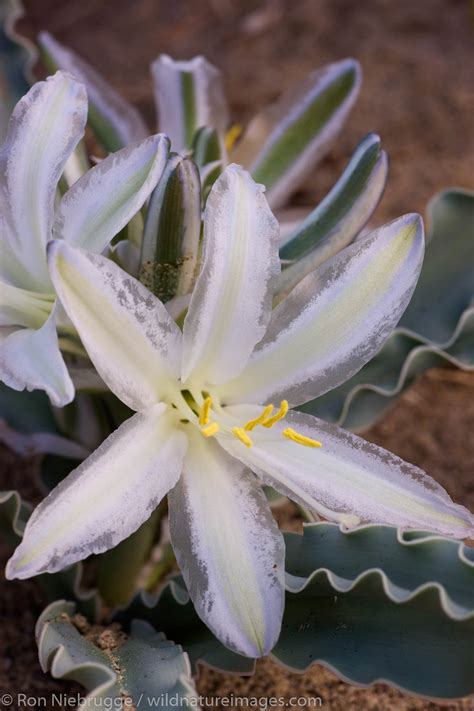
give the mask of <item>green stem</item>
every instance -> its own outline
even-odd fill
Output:
[[[146,591],[151,592],[156,588],[163,578],[175,569],[176,565],[176,561],[171,544],[167,544],[164,548],[163,554],[161,558],[153,567],[149,574],[144,586]]]
[[[126,604],[132,597],[136,590],[138,577],[150,553],[161,516],[160,506],[158,507],[147,521],[133,534],[116,546],[99,557],[98,588],[106,604],[112,607]]]

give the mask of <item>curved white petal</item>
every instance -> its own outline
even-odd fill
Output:
[[[287,398],[293,406],[315,398],[334,388],[352,376],[379,350],[396,325],[408,304],[420,273],[424,249],[422,218],[416,215],[406,215],[383,227],[345,249],[306,277],[274,311],[265,337],[259,345],[241,375],[221,388],[222,400],[228,403],[249,402],[264,403],[273,399]]]
[[[159,120],[159,129],[168,135],[171,141],[172,150],[179,153],[191,147],[195,133],[200,127],[216,128],[221,137],[228,123],[228,112],[223,89],[221,73],[203,57],[199,56],[187,61],[177,61],[166,55],[162,55],[150,65],[154,84],[155,101]]]
[[[181,332],[160,301],[139,282],[122,270],[109,259],[70,246],[60,239],[49,244],[48,255],[52,279],[63,306],[78,332],[85,347],[99,374],[114,393],[131,408],[137,410],[149,407],[165,397],[177,381],[181,356]]]
[[[284,571],[284,545],[283,538],[273,518],[267,501],[256,479],[235,460],[227,455],[215,441],[206,439],[196,430],[190,433],[189,449],[185,458],[183,475],[169,495],[170,526],[172,543],[179,565],[197,612],[218,638],[227,646],[244,655],[256,657],[267,654],[277,641],[280,630],[284,599],[283,579]]]
[[[0,279],[0,326],[21,326],[36,329],[41,327],[47,319],[52,310],[55,298],[55,294],[46,294],[34,292],[13,286],[5,282]]]
[[[70,402],[74,396],[74,387],[59,349],[56,331],[55,310],[51,314],[42,327],[37,330],[26,328],[15,329],[7,328],[0,328],[0,380],[10,387],[16,390],[31,390],[38,389],[46,391],[54,405],[61,407]]]
[[[26,578],[44,572],[55,572],[89,556],[108,550],[133,533],[150,515],[179,477],[186,448],[186,436],[175,427],[175,415],[168,413],[166,405],[159,404],[146,413],[137,414],[123,424],[82,464],[57,486],[35,510],[27,524],[22,542],[8,563],[6,573],[8,578]]]
[[[65,72],[58,72],[43,82],[39,82],[18,102],[10,121],[7,137],[0,154],[0,178],[2,211],[7,209],[13,250],[30,273],[32,281],[29,288],[36,290],[49,282],[45,253],[45,246],[51,235],[56,188],[66,162],[83,134],[87,115],[87,99],[85,87]]]
[[[70,243],[94,252],[101,252],[115,235],[123,228],[140,209],[158,182],[166,163],[168,153],[169,143],[166,137],[158,134],[110,155],[89,171],[70,188],[63,198],[58,209],[53,229],[54,237],[63,238]]]
[[[41,291],[45,290],[46,283],[40,283],[36,275],[31,273],[25,265],[17,255],[13,246],[15,242],[13,227],[9,223],[8,212],[8,208],[5,203],[5,198],[0,189],[0,278],[7,283],[17,287],[35,291],[38,287]],[[50,283],[46,289],[50,288]]]
[[[352,525],[362,522],[386,523],[407,528],[423,529],[458,538],[466,538],[474,535],[474,516],[462,506],[455,504],[444,489],[420,469],[406,462],[389,452],[351,433],[306,414],[291,411],[285,419],[269,429],[257,427],[250,433],[254,444],[249,449],[232,437],[220,437],[219,441],[226,450],[259,475],[264,481],[291,498],[314,510],[328,519]],[[307,447],[289,440],[281,434],[288,427],[307,437],[321,442],[322,448]],[[227,409],[237,420],[246,422],[262,409],[246,406],[235,406]]]
[[[41,32],[38,37],[39,44],[46,53],[59,68],[69,71],[86,85],[92,115],[89,120],[101,139],[106,134],[108,145],[113,141],[117,148],[144,138],[148,132],[146,125],[141,117],[139,112],[113,89],[93,67],[71,50],[60,43],[47,32]],[[114,135],[110,136],[110,130]]]
[[[207,202],[204,219],[203,266],[194,289],[184,327],[183,362],[183,381],[197,377],[200,382],[219,384],[238,374],[243,368],[255,345],[264,335],[270,315],[273,280],[279,275],[278,244],[278,225],[269,208],[261,186],[254,183],[249,174],[233,164],[225,170],[213,186]]]

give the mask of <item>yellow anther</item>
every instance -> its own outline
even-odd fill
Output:
[[[289,405],[287,400],[283,400],[281,403],[280,408],[276,414],[262,423],[265,428],[271,428],[274,424],[283,419],[286,415],[289,409]]]
[[[304,446],[316,448],[322,447],[322,443],[318,441],[297,432],[292,428],[286,428],[282,433],[285,437],[295,442]]]
[[[216,422],[214,422],[201,429],[202,436],[209,437],[213,436],[218,433],[220,429],[220,425]]]
[[[273,404],[269,404],[269,405],[265,407],[262,413],[256,418],[247,422],[244,426],[245,431],[250,431],[254,429],[257,425],[264,424],[267,420],[271,414],[274,408]]]
[[[199,419],[199,425],[204,426],[208,424],[210,420],[209,414],[212,406],[212,399],[208,395],[205,399],[201,408]]]
[[[253,442],[244,429],[245,428],[237,427],[233,427],[231,431],[245,446],[249,448],[252,447]]]
[[[242,132],[242,126],[238,124],[234,124],[228,131],[225,137],[225,147],[228,152],[232,150],[236,142],[240,136]]]

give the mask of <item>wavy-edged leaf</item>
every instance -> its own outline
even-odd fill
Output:
[[[337,135],[356,99],[361,81],[361,68],[355,60],[348,59],[326,66],[312,73],[302,84],[286,94],[275,104],[256,116],[249,125],[242,139],[231,154],[231,159],[249,168],[255,180],[266,185],[269,202],[273,208],[280,206],[292,192],[296,190],[307,174],[329,149],[332,141]]]
[[[86,615],[91,619],[96,619],[100,604],[96,589],[84,590],[81,585],[84,566],[80,563],[53,575],[40,575],[37,579],[48,599],[52,601],[64,597],[75,601],[78,609],[81,613]],[[31,514],[32,507],[22,500],[18,492],[14,491],[0,492],[0,537],[9,547],[14,548],[21,542],[26,524]]]
[[[21,3],[17,0],[2,0],[0,4],[0,84],[1,88],[0,115],[0,143],[3,142],[10,116],[16,103],[30,89],[29,75],[31,67],[37,57],[34,45],[25,38],[17,34],[15,30],[16,21],[24,14]]]
[[[388,164],[386,153],[381,148],[380,138],[375,134],[369,134],[360,143],[343,173],[333,188],[324,199],[298,226],[280,249],[280,254],[284,267],[275,289],[278,301],[288,294],[299,281],[325,261],[350,244],[369,220],[377,205],[383,192],[387,178]]]
[[[402,534],[392,527],[370,526],[344,533],[332,524],[312,524],[305,528],[304,535],[286,534],[287,550],[287,598],[282,633],[273,653],[277,660],[294,670],[303,671],[312,664],[321,662],[347,681],[363,685],[382,680],[409,692],[431,697],[452,698],[473,693],[474,634],[474,554],[472,550],[450,540],[420,532]]]
[[[368,571],[377,570],[383,575],[386,593],[394,602],[403,603],[427,586],[438,589],[440,603],[445,613],[453,619],[467,619],[474,614],[474,549],[451,539],[424,532],[404,531],[391,526],[373,524],[346,531],[340,526],[328,523],[305,524],[303,534],[285,533],[286,555],[287,589],[292,592],[297,592],[304,587],[316,570],[327,570],[332,584],[347,590],[361,576],[366,576]]]
[[[189,705],[197,697],[191,677],[188,658],[179,645],[167,640],[162,633],[158,633],[146,622],[139,620],[132,622],[130,634],[126,637],[116,632],[108,632],[108,644],[104,642],[106,627],[102,637],[86,627],[84,636],[77,627],[84,629],[84,621],[76,617],[76,605],[59,599],[44,610],[37,623],[36,632],[40,663],[44,672],[49,671],[54,678],[64,678],[77,681],[89,692],[86,698],[80,703],[79,708],[88,708],[92,705],[112,704],[115,709],[121,701],[124,708],[132,703],[136,708],[145,709],[160,708],[171,709],[181,705]]]
[[[450,189],[436,195],[428,206],[428,235],[423,269],[412,299],[398,327],[379,353],[352,378],[336,389],[320,398],[304,405],[301,409],[354,430],[358,431],[373,424],[403,391],[413,382],[414,378],[431,367],[448,363],[465,370],[474,370],[474,317],[472,272],[474,261],[473,225],[474,221],[474,193],[459,189]]]
[[[189,293],[192,289],[195,278],[201,228],[201,200],[200,177],[196,166],[191,159],[175,155],[169,159],[162,177],[152,195],[148,209],[141,250],[140,280],[165,303],[175,296],[179,296]]]
[[[86,84],[89,101],[88,121],[97,137],[105,149],[110,152],[115,151],[131,143],[145,138],[149,132],[138,111],[118,94],[93,67],[71,50],[61,44],[47,32],[40,32],[38,39],[46,65],[54,69],[65,69]]]
[[[43,391],[16,391],[0,382],[0,418],[7,423],[8,427],[22,434],[29,435],[40,432],[59,434],[59,432],[49,398]]]
[[[323,663],[349,683],[367,685],[382,680],[408,692],[436,698],[454,698],[466,695],[474,691],[472,672],[474,661],[474,617],[459,621],[447,616],[440,603],[437,590],[432,587],[425,588],[404,603],[393,602],[385,592],[383,575],[376,571],[369,572],[356,581],[346,590],[333,583],[327,571],[318,571],[298,594],[288,594],[282,634],[272,654],[278,661],[293,670],[303,671],[315,663]]]
[[[474,294],[474,193],[459,189],[452,189],[439,193],[429,204],[427,210],[428,233],[426,255],[422,272],[412,299],[400,323],[401,328],[416,334],[442,348],[451,340],[465,309],[472,305]],[[470,365],[474,364],[474,350],[470,359]]]

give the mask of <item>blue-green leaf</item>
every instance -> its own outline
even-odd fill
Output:
[[[47,32],[41,32],[38,38],[44,61],[50,70],[62,69],[71,73],[86,85],[89,102],[88,121],[98,140],[108,152],[114,152],[127,145],[145,138],[150,133],[138,111],[120,96],[96,70],[70,49],[61,44]]]
[[[272,207],[280,207],[289,195],[297,189],[306,176],[326,153],[340,130],[357,97],[361,80],[361,68],[355,60],[347,59],[324,67],[314,72],[300,85],[286,94],[275,104],[269,107],[251,121],[242,139],[231,154],[231,159],[249,168],[255,180],[267,186],[267,196]]]
[[[88,454],[88,450],[84,446],[65,437],[58,425],[49,399],[43,391],[16,391],[0,382],[0,441],[18,454],[25,456],[32,456],[36,454],[52,453],[72,458],[82,458]]]
[[[360,143],[343,173],[333,188],[324,199],[294,230],[280,250],[283,269],[275,290],[278,302],[287,295],[305,276],[352,242],[371,217],[382,195],[387,178],[388,164],[386,153],[381,148],[380,138],[374,134],[369,134]]]
[[[185,61],[177,61],[163,54],[154,61],[151,67],[160,130],[170,137],[172,151],[181,152],[191,149],[196,132],[203,127],[215,129],[222,145],[228,118],[228,113],[220,71],[201,56]]]
[[[50,671],[54,678],[65,678],[79,682],[89,692],[81,707],[86,708],[92,705],[113,708],[125,707],[132,704],[135,708],[146,709],[159,708],[170,709],[193,702],[196,695],[187,656],[179,646],[168,640],[144,621],[133,621],[128,637],[115,629],[92,629],[83,618],[77,616],[75,603],[60,600],[51,604],[42,614],[38,621],[36,631],[40,663],[44,671]]]
[[[287,554],[287,597],[281,636],[272,653],[276,659],[295,670],[303,671],[312,664],[321,661],[350,683],[368,684],[381,679],[409,692],[431,697],[452,698],[472,693],[474,689],[472,670],[474,663],[474,550],[454,541],[422,532],[402,533],[389,526],[367,526],[343,533],[336,525],[323,523],[305,526],[304,535],[286,534]]]

